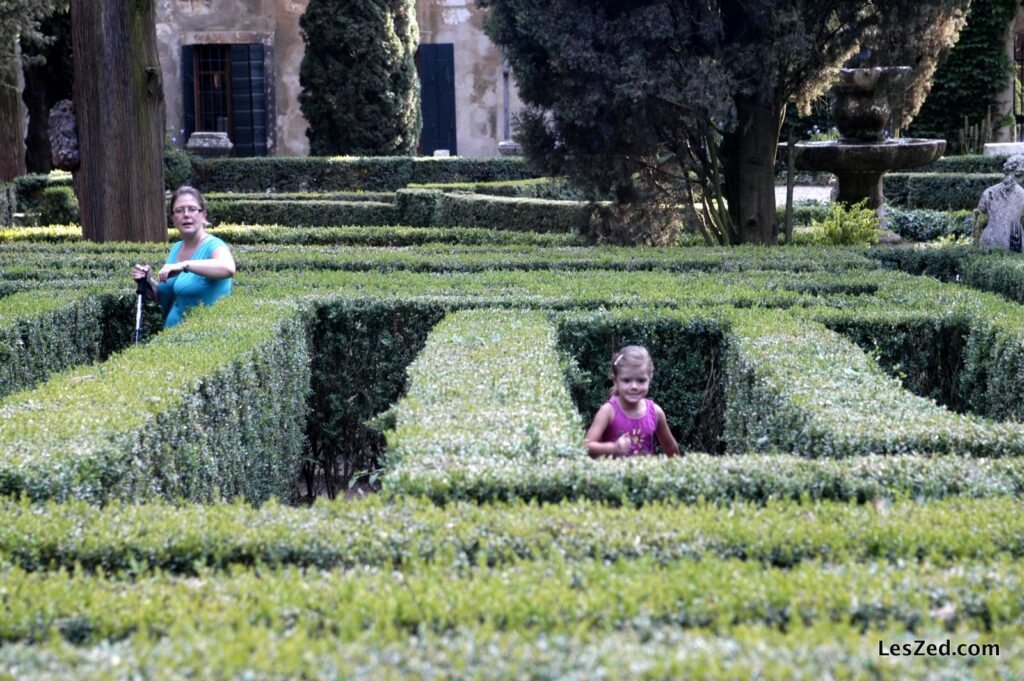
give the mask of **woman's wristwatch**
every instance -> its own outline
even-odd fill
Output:
[[[190,264],[187,262],[186,262],[183,267],[183,271],[187,273],[191,271],[190,268]]]

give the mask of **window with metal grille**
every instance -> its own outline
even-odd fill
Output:
[[[193,58],[195,83],[196,131],[207,131],[228,132],[231,137],[229,126],[231,118],[231,102],[230,45],[196,45]]]

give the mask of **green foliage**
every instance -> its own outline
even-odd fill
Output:
[[[388,225],[400,222],[398,212],[393,204],[370,201],[266,200],[218,200],[207,200],[207,211],[211,220],[240,224],[274,224],[278,225],[320,227],[348,225]]]
[[[484,182],[526,179],[534,176],[520,158],[465,159],[461,158],[373,157],[290,158],[284,157],[238,159],[206,159],[195,165],[195,186],[205,192],[327,192],[359,190],[377,192],[393,192],[412,183],[461,182]]]
[[[344,490],[357,474],[379,470],[384,446],[383,436],[367,427],[366,422],[372,417],[387,410],[405,390],[405,369],[422,349],[429,330],[443,317],[444,310],[436,306],[385,302],[333,301],[317,308],[311,344],[313,349],[310,404],[310,419],[307,431],[309,455],[305,472],[308,486],[316,486],[316,474],[322,479],[325,492],[332,497]]]
[[[50,291],[30,291],[0,298],[0,397],[31,386],[63,368],[93,361],[105,355],[103,344],[103,321],[106,310],[101,295],[96,291],[77,291],[61,294]]]
[[[931,241],[945,237],[970,237],[972,232],[972,211],[966,210],[943,211],[922,209],[916,210],[888,209],[886,213],[886,226],[906,241],[919,242]]]
[[[981,155],[954,155],[952,156],[944,156],[931,164],[914,169],[914,173],[948,173],[971,174],[1002,174],[1002,167],[1007,159],[1006,155],[987,156]]]
[[[884,192],[891,205],[908,209],[926,209],[944,211],[969,210],[975,208],[984,190],[991,186],[1000,182],[1004,177],[1002,173],[994,174],[921,173],[889,173],[883,178]]]
[[[861,45],[883,48],[879,54],[909,56],[918,68],[913,88],[927,81],[935,57],[955,39],[964,0],[860,2],[841,0],[781,6],[774,3],[628,2],[565,1],[553,15],[547,0],[480,0],[488,12],[484,30],[509,56],[526,109],[519,119],[519,136],[528,157],[548,174],[568,176],[585,188],[590,198],[611,196],[619,206],[608,212],[603,237],[628,243],[659,241],[674,213],[657,207],[703,205],[696,218],[710,244],[775,243],[775,214],[765,196],[774,189],[772,164],[784,107],[791,100],[810,102],[828,86],[831,74]]]
[[[1020,4],[1019,0],[990,0],[971,3],[968,20],[957,44],[935,74],[933,86],[918,115],[908,130],[908,135],[919,137],[936,137],[944,139],[952,146],[958,145],[960,131],[966,117],[969,124],[977,124],[987,116],[995,97],[1007,87],[1012,68],[1006,49],[1007,32]],[[995,112],[997,118],[1007,112]],[[952,152],[960,151],[951,147]]]
[[[103,364],[103,371],[87,366],[63,374],[30,392],[14,393],[5,402],[5,427],[0,435],[0,495],[27,494],[31,499],[139,500],[152,497],[210,501],[241,496],[258,503],[274,495],[291,498],[302,451],[306,393],[309,388],[308,340],[302,314],[289,304],[261,304],[236,294],[218,304],[214,315],[207,309],[194,309],[184,324],[164,332],[148,344],[119,353]],[[217,337],[215,346],[204,341]]]
[[[388,477],[414,475],[421,469],[450,471],[516,461],[523,465],[544,466],[549,459],[584,457],[580,416],[572,406],[555,349],[555,330],[541,313],[510,310],[475,310],[450,314],[432,331],[425,346],[408,369],[409,385],[406,395],[392,408],[395,425],[386,435],[388,444]]]
[[[587,202],[511,198],[455,193],[439,194],[435,225],[445,227],[492,227],[501,229],[584,234],[590,233],[594,210],[594,206]]]
[[[830,206],[827,216],[821,221],[816,220],[812,222],[815,243],[834,246],[871,245],[877,242],[881,234],[880,222],[874,210],[866,207],[867,199],[849,206],[836,202]]]
[[[39,222],[44,225],[80,224],[81,218],[78,201],[73,189],[66,186],[47,186],[40,194],[38,208],[40,215]]]
[[[173,191],[182,186],[191,184],[193,176],[193,158],[190,153],[173,145],[168,140],[164,146],[163,158],[164,170],[164,181],[165,189]]]
[[[487,182],[461,182],[414,184],[410,187],[422,189],[433,189],[445,192],[460,192],[519,198],[534,198],[554,200],[582,200],[586,197],[563,178],[535,178],[534,179]]]
[[[90,573],[132,573],[137,577],[156,572],[193,575],[257,564],[271,568],[290,566],[322,569],[402,569],[408,566],[479,560],[492,567],[508,567],[524,561],[562,560],[585,565],[596,555],[609,563],[648,555],[662,561],[744,558],[780,569],[814,561],[932,562],[938,564],[1003,555],[1024,558],[1024,518],[1015,499],[997,494],[1014,489],[1013,476],[1021,473],[1020,461],[986,462],[981,469],[969,469],[952,457],[936,459],[933,465],[968,495],[995,495],[988,498],[949,497],[933,501],[894,499],[877,512],[878,498],[873,505],[811,499],[812,481],[817,477],[819,490],[851,493],[858,487],[853,475],[863,472],[861,494],[889,478],[894,491],[918,472],[918,489],[927,494],[940,479],[924,460],[878,462],[884,473],[871,472],[867,460],[846,463],[845,474],[810,461],[778,456],[779,467],[801,480],[783,494],[780,475],[771,474],[772,456],[741,457],[696,457],[661,463],[700,487],[679,498],[689,502],[618,507],[585,500],[545,506],[518,501],[490,506],[458,501],[442,507],[425,500],[371,498],[356,504],[344,500],[324,501],[308,508],[292,508],[272,502],[257,508],[247,504],[171,505],[166,503],[94,505],[77,502],[32,505],[23,500],[0,500],[0,552],[10,565],[29,571],[54,572],[79,566]],[[732,487],[741,496],[716,496],[714,492],[728,477],[752,479],[744,493],[756,492],[755,478],[765,483],[762,497],[744,501],[742,482]],[[792,493],[803,486],[807,489],[802,498]]]
[[[419,97],[419,82],[415,60],[420,37],[413,0],[311,0],[298,21],[306,47],[300,68],[300,106],[309,126],[307,133],[312,154],[319,156],[344,154],[363,155],[407,155],[416,153],[422,124]]]

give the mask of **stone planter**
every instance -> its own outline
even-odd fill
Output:
[[[194,132],[190,136],[186,146],[187,150],[202,158],[214,158],[231,156],[233,145],[226,132]]]

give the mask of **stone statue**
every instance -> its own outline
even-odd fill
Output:
[[[1021,219],[1024,214],[1024,189],[1020,184],[1024,179],[1024,155],[1016,154],[1009,157],[1002,167],[1007,176],[998,184],[987,188],[983,193],[976,210],[975,235],[977,243],[982,246],[993,247],[997,246],[1011,252],[1022,252]],[[984,229],[978,238],[977,233],[982,225]]]

